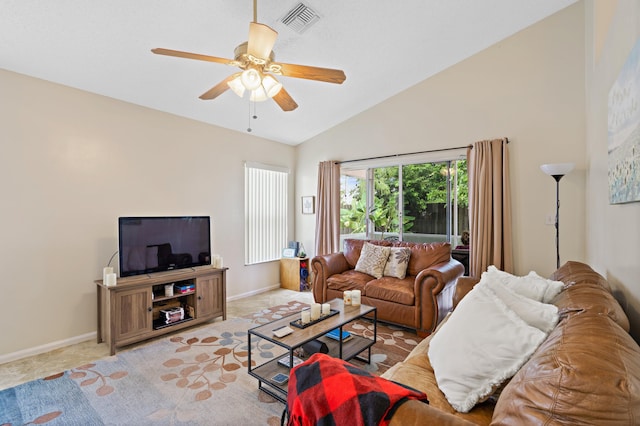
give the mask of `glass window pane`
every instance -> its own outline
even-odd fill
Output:
[[[399,182],[399,166],[379,168],[374,169],[374,195],[372,204],[368,216],[371,223],[372,232],[369,239],[384,240],[395,240],[399,239],[399,223],[398,204]]]
[[[447,179],[447,162],[439,162],[437,163],[430,163],[407,165],[403,166],[403,192],[405,228],[403,239],[407,241],[424,242],[447,241],[448,204]]]
[[[367,201],[366,188],[367,188],[366,181],[367,169],[357,170],[342,171],[341,178],[341,196],[340,215],[341,225],[340,232],[341,248],[342,246],[342,241],[346,238],[366,239],[366,205]]]

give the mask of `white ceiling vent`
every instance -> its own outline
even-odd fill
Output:
[[[303,33],[310,27],[320,19],[320,16],[312,9],[303,3],[299,3],[283,16],[280,21],[298,33]]]

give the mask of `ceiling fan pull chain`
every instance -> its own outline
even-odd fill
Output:
[[[249,101],[249,114],[248,118],[249,118],[248,122],[249,122],[247,130],[247,132],[251,133],[250,132],[252,131],[251,124],[251,101]]]

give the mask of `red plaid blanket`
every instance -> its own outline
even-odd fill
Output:
[[[288,387],[289,426],[324,425],[387,425],[396,409],[400,404],[410,399],[422,400],[428,403],[426,394],[400,385],[396,383],[373,375],[342,360],[317,352],[305,362],[296,367],[291,371]]]

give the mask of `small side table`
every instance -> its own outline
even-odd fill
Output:
[[[305,258],[281,258],[280,263],[280,280],[281,288],[284,288],[296,291],[304,291],[309,289],[309,260],[306,256]]]

